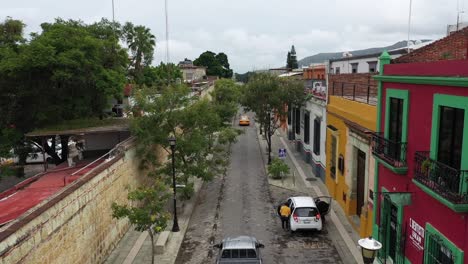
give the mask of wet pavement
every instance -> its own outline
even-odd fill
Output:
[[[248,127],[241,128],[246,132],[238,138],[238,142],[232,146],[232,152],[230,166],[225,174],[204,185],[200,192],[197,205],[193,212],[185,238],[179,251],[176,263],[214,263],[217,256],[217,251],[213,250],[212,245],[221,241],[225,236],[250,235],[255,237],[266,246],[262,251],[264,263],[342,263],[327,229],[327,223],[324,224],[324,229],[320,232],[297,232],[293,234],[282,230],[280,221],[275,211],[276,205],[283,201],[289,196],[298,195],[298,192],[269,185],[266,175],[255,126],[252,124]]]

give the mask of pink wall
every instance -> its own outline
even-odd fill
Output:
[[[384,131],[386,102],[386,89],[403,89],[409,91],[409,103],[407,159],[408,167],[408,172],[405,176],[396,174],[379,164],[379,190],[384,187],[391,192],[412,192],[412,204],[404,209],[403,223],[407,229],[406,247],[405,254],[412,263],[422,263],[423,257],[423,251],[418,250],[409,240],[410,231],[409,218],[411,218],[424,228],[427,221],[442,233],[450,240],[465,252],[465,262],[468,263],[467,227],[468,223],[466,219],[468,215],[455,212],[427,194],[418,187],[412,183],[414,167],[414,157],[415,151],[430,151],[430,145],[431,129],[433,105],[433,97],[435,93],[444,94],[468,96],[468,88],[458,87],[447,87],[427,85],[418,85],[394,83],[384,83],[382,91],[381,118],[381,131]]]

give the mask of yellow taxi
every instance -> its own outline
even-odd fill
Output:
[[[242,115],[239,120],[239,125],[242,126],[248,126],[250,125],[250,121],[248,116],[246,115]]]

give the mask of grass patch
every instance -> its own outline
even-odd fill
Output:
[[[62,122],[62,123],[50,126],[35,130],[31,134],[48,132],[55,131],[59,131],[79,129],[97,127],[102,127],[118,125],[129,125],[130,121],[129,119],[115,118],[102,119],[96,118],[88,118],[86,119],[82,119],[70,120]]]

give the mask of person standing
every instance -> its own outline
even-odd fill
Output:
[[[290,213],[291,215],[291,210],[288,205],[289,204],[285,203],[281,206],[280,211],[280,215],[282,224],[282,228],[287,230],[289,227],[289,222],[288,224]]]

